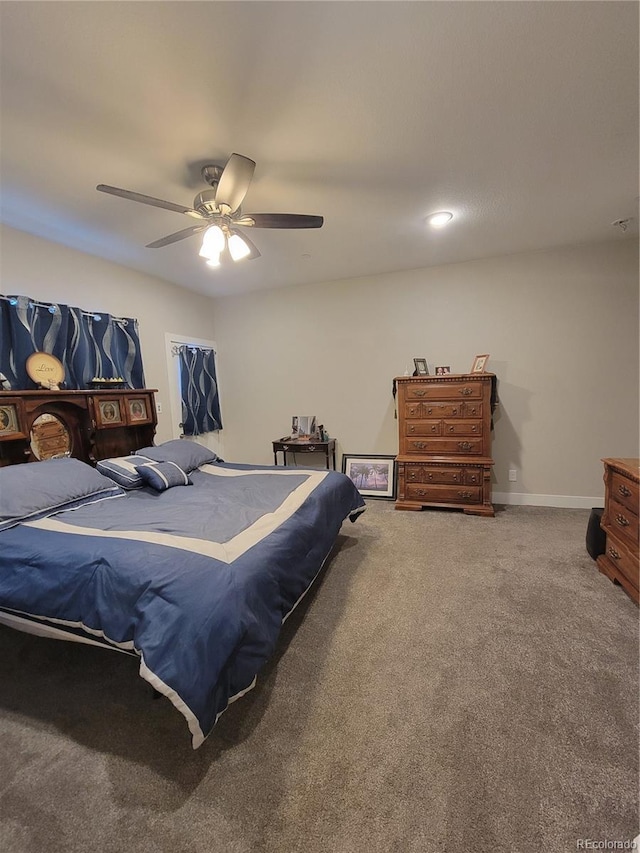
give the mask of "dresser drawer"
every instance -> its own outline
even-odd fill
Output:
[[[408,484],[406,487],[406,499],[426,503],[480,503],[482,499],[482,491],[480,487],[464,486],[432,485],[416,485]]]
[[[404,409],[405,419],[425,419],[448,418],[461,416],[463,411],[463,405],[454,403],[434,403],[415,402],[411,403],[406,403]]]
[[[439,420],[435,421],[410,421],[406,423],[406,436],[415,436],[440,436],[442,433],[442,421]]]
[[[466,401],[464,400],[482,399],[483,393],[483,382],[457,382],[409,383],[405,390],[407,401],[423,400]]]
[[[608,561],[620,572],[638,589],[640,585],[639,576],[639,563],[637,555],[635,555],[614,535],[607,533],[605,554]]]
[[[616,471],[611,472],[610,497],[637,515],[639,511],[639,484],[625,477]]]
[[[58,436],[53,438],[49,438],[42,440],[38,439],[38,451],[41,456],[46,453],[47,454],[64,453],[70,449],[70,442],[68,436]]]
[[[481,438],[460,438],[459,440],[442,438],[429,438],[425,436],[423,439],[406,439],[406,446],[403,451],[410,455],[415,454],[423,455],[427,454],[440,455],[455,455],[479,456],[483,455],[483,442]]]
[[[612,532],[615,536],[627,541],[637,549],[639,544],[640,530],[638,515],[616,501],[618,500],[611,499],[608,506],[603,527],[608,531]]]
[[[442,434],[446,436],[452,435],[473,436],[482,436],[482,421],[461,419],[456,421],[444,420],[443,425]]]
[[[405,465],[405,482],[408,484],[412,483],[450,485],[464,484],[464,468],[441,468],[408,463]]]
[[[483,406],[482,402],[469,402],[463,404],[462,411],[462,416],[466,418],[482,418],[483,414]]]

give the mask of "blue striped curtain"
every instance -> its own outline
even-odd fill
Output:
[[[208,432],[222,429],[222,425],[215,365],[215,355],[214,350],[185,345],[177,348],[180,367],[182,410],[182,427],[184,435],[195,436]]]
[[[65,368],[64,387],[71,390],[86,389],[95,377],[112,379],[121,377],[129,388],[145,388],[137,320],[90,312],[58,303],[41,303],[24,296],[0,296],[0,371],[3,389],[28,390],[38,387],[27,375],[25,366],[28,356],[35,352],[46,352],[58,358]]]

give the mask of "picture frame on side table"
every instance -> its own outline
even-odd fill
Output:
[[[361,495],[368,498],[394,500],[396,496],[396,457],[391,455],[344,454],[342,458],[342,472],[349,477]]]
[[[428,365],[425,358],[413,358],[415,370],[413,376],[424,375],[429,375]]]
[[[471,373],[484,373],[486,370],[486,364],[489,358],[489,354],[482,354],[480,355],[476,355],[472,366]]]

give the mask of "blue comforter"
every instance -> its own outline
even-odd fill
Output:
[[[191,472],[193,486],[175,487],[159,494],[146,488],[109,500],[22,524],[0,533],[0,608],[68,629],[77,629],[140,655],[140,675],[171,700],[188,722],[194,749],[201,744],[230,700],[248,690],[275,646],[283,621],[306,592],[328,556],[343,521],[364,511],[364,502],[348,477],[336,472],[279,467],[215,464]]]

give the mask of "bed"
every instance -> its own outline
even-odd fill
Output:
[[[348,477],[336,471],[224,463],[195,442],[176,441],[138,451],[137,456],[100,462],[96,469],[76,459],[58,459],[0,468],[0,623],[47,636],[104,645],[139,656],[139,675],[170,700],[187,721],[194,749],[200,746],[230,702],[251,689],[262,666],[273,653],[283,623],[309,589],[331,551],[343,521],[355,521],[366,505]]]

